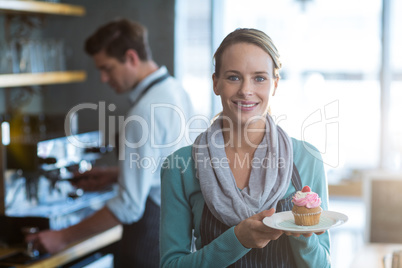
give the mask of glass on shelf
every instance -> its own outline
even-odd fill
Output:
[[[55,61],[55,70],[60,71],[64,71],[66,70],[65,55],[65,49],[63,40],[57,39],[59,40],[55,40],[55,44],[56,56],[54,63]]]
[[[56,3],[60,3],[60,0],[32,0],[34,1],[45,2]]]
[[[13,61],[12,50],[10,44],[5,42],[0,44],[0,55],[2,55],[0,58],[0,74],[6,74],[13,73]]]
[[[43,46],[43,42],[38,40],[32,40],[31,43],[31,53],[32,53],[35,65],[34,64],[35,68],[32,69],[33,74],[34,73],[40,73],[45,71],[44,68],[44,59]]]
[[[20,43],[20,48],[19,67],[19,71],[22,73],[28,73],[32,72],[31,65],[31,52],[29,46],[29,41],[27,40],[21,40]]]
[[[0,74],[13,73],[38,73],[47,72],[66,71],[64,41],[59,39],[15,39],[8,43],[5,42],[0,44],[0,52],[2,56],[0,60]]]

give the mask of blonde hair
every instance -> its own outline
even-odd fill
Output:
[[[223,52],[230,46],[234,44],[241,43],[248,43],[256,45],[262,49],[270,55],[274,63],[274,77],[280,77],[279,70],[282,66],[279,53],[271,38],[266,34],[260,30],[249,28],[239,28],[226,36],[216,51],[214,55],[215,63],[215,75],[219,77],[219,73],[221,65],[221,60]]]

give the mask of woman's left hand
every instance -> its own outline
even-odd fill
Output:
[[[288,232],[284,232],[285,234],[289,236],[300,237],[302,234],[305,237],[310,237],[314,234],[313,232],[305,233],[298,233]],[[320,235],[326,232],[324,231],[322,232],[317,232],[315,233],[316,235]]]

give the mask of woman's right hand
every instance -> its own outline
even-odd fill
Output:
[[[283,231],[271,228],[265,225],[262,221],[265,217],[270,217],[275,213],[275,209],[271,208],[270,210],[265,210],[246,219],[240,222],[234,229],[235,234],[238,239],[243,246],[247,248],[262,248],[266,246],[271,240],[277,240],[283,233]]]

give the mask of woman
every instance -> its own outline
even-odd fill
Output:
[[[215,53],[215,72],[213,76],[214,93],[222,98],[223,111],[207,130],[198,137],[193,145],[178,150],[165,161],[161,172],[162,182],[161,226],[161,267],[329,267],[329,232],[303,235],[287,233],[264,226],[262,219],[271,216],[276,212],[292,210],[291,197],[306,184],[322,197],[322,209],[327,210],[327,185],[322,160],[308,152],[315,148],[303,142],[290,138],[280,127],[275,125],[268,113],[269,101],[275,94],[279,80],[279,70],[281,65],[276,47],[265,33],[254,29],[237,29],[225,38]]]

